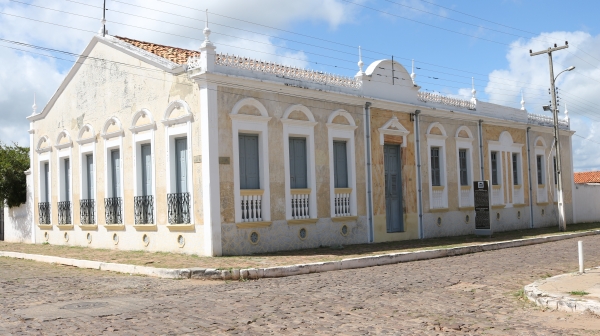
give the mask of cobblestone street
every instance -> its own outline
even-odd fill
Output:
[[[367,334],[432,335],[443,333],[510,335],[578,335],[597,334],[600,330],[600,318],[589,314],[572,314],[544,311],[515,297],[522,287],[540,278],[577,270],[577,238],[559,242],[418,262],[284,278],[241,282],[207,282],[192,280],[167,280],[125,275],[19,260],[0,258],[0,334],[128,334],[301,334],[331,334],[360,335]],[[583,237],[587,268],[600,265],[600,236]]]

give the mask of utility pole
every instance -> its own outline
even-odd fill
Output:
[[[106,7],[106,0],[104,0],[103,5],[103,9],[102,26],[102,37],[105,37],[106,33],[106,21],[105,17]]]
[[[554,48],[550,47],[546,50],[533,53],[530,49],[530,56],[534,56],[542,54],[548,54],[549,59],[550,79],[552,99],[552,104],[551,109],[553,114],[554,132],[554,137],[556,148],[556,158],[557,190],[559,221],[559,231],[566,231],[566,227],[563,195],[562,172],[561,148],[559,138],[558,114],[558,110],[555,85],[555,81],[558,76],[554,77],[552,52],[568,48],[568,41],[565,41],[565,45],[558,47],[554,43]],[[559,74],[565,71],[570,71],[574,69],[574,67],[570,67]],[[546,107],[544,107],[545,111]]]

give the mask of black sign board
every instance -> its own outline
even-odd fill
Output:
[[[482,235],[491,235],[492,233],[491,227],[490,208],[490,202],[489,181],[473,181],[474,195],[475,219],[475,234]]]

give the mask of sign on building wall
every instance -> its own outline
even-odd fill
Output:
[[[490,204],[489,181],[473,181],[474,193],[475,221],[475,234],[480,235],[490,235],[492,234],[490,213],[491,214],[490,208]]]

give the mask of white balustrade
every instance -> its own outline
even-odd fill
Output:
[[[548,199],[547,196],[546,188],[545,187],[543,188],[538,187],[537,190],[537,202],[540,203],[546,203]]]
[[[432,192],[432,208],[436,209],[445,207],[444,200],[443,195],[444,197],[444,193],[443,189],[433,189]]]
[[[492,187],[492,205],[500,205],[504,203],[504,197],[502,188],[496,188]]]
[[[249,192],[249,190],[242,190],[241,200],[242,218],[242,222],[258,222],[263,221],[262,208],[262,190],[258,190],[257,192],[253,193]]]
[[[352,189],[346,188],[335,189],[334,198],[334,211],[335,217],[347,217],[351,216],[350,202],[351,190]]]
[[[425,102],[430,102],[442,104],[452,106],[469,109],[470,110],[476,110],[476,103],[471,100],[465,100],[446,96],[434,93],[428,92],[424,92],[418,91],[417,96],[418,100]]]
[[[306,192],[298,192],[292,189],[291,201],[292,219],[306,219],[310,218],[309,204],[310,194],[310,189]]]
[[[554,121],[553,117],[549,116],[534,114],[528,113],[528,123],[531,124],[543,126],[553,127],[554,125]],[[570,120],[567,118],[563,119],[559,119],[558,122],[559,128],[569,130],[570,128]]]
[[[517,188],[516,186],[513,190],[513,204],[523,204],[524,202],[524,194],[523,187]]]
[[[272,62],[259,60],[235,55],[223,54],[217,54],[215,58],[215,64],[223,66],[233,67],[245,70],[256,71],[292,78],[314,82],[321,84],[328,85],[345,87],[357,89],[361,87],[362,82],[353,78],[316,71],[282,65]]]
[[[466,189],[461,189],[460,194],[461,199],[460,200],[461,207],[468,207],[473,206],[473,197],[471,192],[471,188],[464,188]]]

